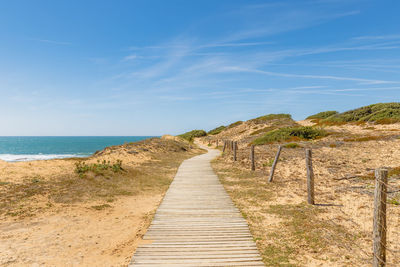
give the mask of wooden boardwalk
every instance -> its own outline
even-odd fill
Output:
[[[151,225],[143,238],[153,242],[138,247],[129,266],[264,266],[246,222],[225,191],[211,167],[210,161],[221,152],[210,149],[208,153],[187,160],[182,163],[172,183],[156,213]]]

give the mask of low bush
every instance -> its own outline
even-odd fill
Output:
[[[194,130],[187,132],[183,134],[177,136],[181,137],[186,140],[190,142],[192,142],[194,138],[199,137],[205,136],[208,134],[203,130]]]
[[[265,127],[260,129],[259,129],[249,134],[252,135],[256,135],[262,133],[268,132],[277,128],[273,127]]]
[[[289,143],[284,146],[286,148],[301,148],[302,146],[297,143]]]
[[[323,111],[325,112],[321,112],[310,116],[305,119],[315,119],[319,120],[321,119],[325,119],[333,115],[335,115],[339,113],[336,111]]]
[[[386,137],[380,136],[364,136],[360,137],[348,138],[343,139],[343,141],[348,142],[359,142],[372,141],[381,140]]]
[[[231,124],[226,127],[228,129],[236,127],[242,124],[244,122],[242,121],[238,121],[236,122],[235,122]]]
[[[216,128],[209,131],[208,134],[209,135],[214,135],[218,134],[223,131],[226,127],[224,126],[220,126]]]
[[[291,120],[292,118],[290,114],[269,114],[267,115],[261,116],[254,119],[249,120],[249,121],[257,123],[263,123],[274,120],[285,119],[289,119]]]
[[[266,144],[274,142],[286,141],[293,140],[309,140],[318,138],[326,136],[328,134],[322,129],[307,126],[303,127],[289,127],[277,129],[269,132],[253,141],[253,144],[258,145]]]
[[[356,109],[333,115],[321,121],[321,123],[335,123],[358,122],[375,122],[379,124],[387,124],[391,123],[400,122],[400,103],[395,102],[393,103],[382,103],[374,104]]]
[[[110,161],[103,160],[103,162],[97,161],[97,163],[93,163],[89,164],[83,161],[76,162],[75,165],[75,171],[80,177],[84,177],[86,173],[91,172],[95,173],[97,175],[103,175],[105,171],[110,170],[111,170],[116,173],[116,172],[120,172],[123,171],[122,164],[122,160],[118,160],[114,163],[112,165]]]

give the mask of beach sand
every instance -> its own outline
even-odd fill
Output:
[[[121,146],[111,147],[87,159],[69,159],[12,163],[0,162],[0,195],[2,205],[0,211],[0,266],[126,266],[150,223],[153,215],[175,174],[178,167],[183,160],[203,152],[199,149],[188,149],[188,143],[172,137],[164,137]],[[124,172],[116,173],[109,171],[99,174],[88,173],[82,178],[75,171],[75,162],[84,161],[88,164],[106,161],[114,162],[118,159],[123,161]]]

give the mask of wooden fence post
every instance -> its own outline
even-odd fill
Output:
[[[218,147],[219,143],[218,145],[219,141],[217,138],[216,143],[216,148],[218,148]]]
[[[222,150],[223,154],[224,153],[226,148],[226,142],[228,141],[224,140],[223,152]]]
[[[270,176],[268,182],[272,182],[274,173],[275,172],[275,168],[278,162],[282,147],[283,146],[279,146],[276,156],[274,161],[270,172]]]
[[[387,191],[388,171],[385,169],[375,169],[375,182],[374,203],[373,226],[373,267],[381,267],[386,265],[386,211]]]
[[[251,145],[251,156],[250,154],[251,160],[251,170],[254,171],[255,169],[255,146],[253,145]]]
[[[230,143],[231,147],[232,152],[234,149],[234,141],[231,141],[231,145]]]
[[[308,199],[308,203],[314,205],[314,176],[312,164],[312,153],[311,149],[306,149],[306,159],[307,177],[307,185]]]
[[[237,141],[235,141],[233,145],[234,152],[234,156],[233,157],[234,161],[237,161]]]

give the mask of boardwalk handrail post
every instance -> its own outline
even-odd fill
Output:
[[[276,155],[271,169],[269,178],[268,182],[272,182],[273,180],[273,178],[276,166],[278,162],[282,147],[280,144]]]
[[[373,226],[373,267],[382,267],[386,265],[386,210],[387,192],[388,170],[381,168],[375,170],[375,182],[374,203]]]
[[[313,205],[315,204],[314,199],[314,176],[312,164],[312,150],[310,149],[306,149],[306,158],[307,178],[307,185],[308,199],[308,203]]]
[[[251,159],[251,170],[254,171],[255,169],[255,145],[251,145],[251,151],[250,155]]]
[[[234,161],[237,161],[237,141],[235,141],[233,145],[234,149],[234,153],[233,157]]]

